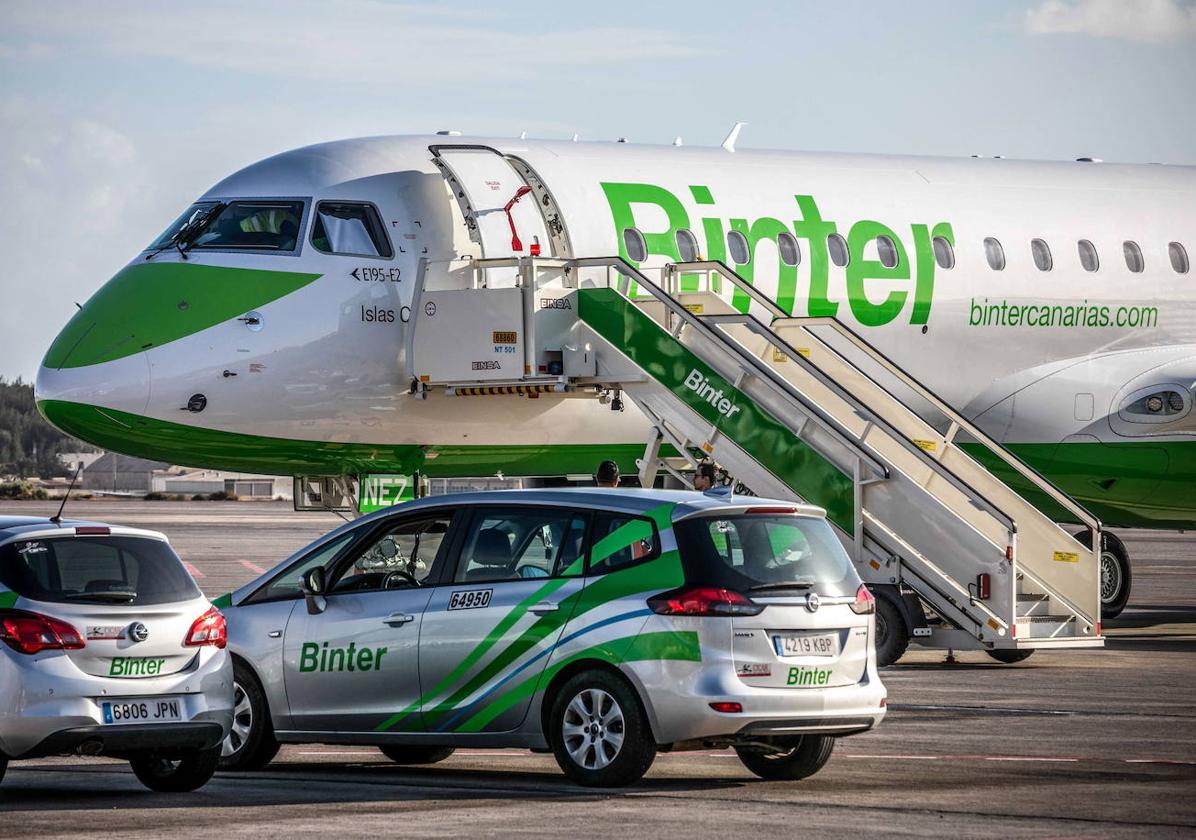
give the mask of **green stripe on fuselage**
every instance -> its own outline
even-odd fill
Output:
[[[352,475],[366,473],[410,473],[415,470],[428,477],[466,477],[491,476],[500,472],[508,476],[557,476],[567,474],[590,474],[603,459],[614,459],[625,474],[637,473],[636,459],[643,454],[643,444],[528,444],[520,445],[432,446],[293,440],[209,429],[68,401],[42,400],[37,404],[42,414],[61,431],[108,450],[171,463],[215,469],[278,475]]]
[[[95,293],[63,329],[49,349],[42,364],[49,368],[75,368],[115,360],[188,336],[256,309],[306,286],[321,276],[317,274],[224,267],[179,262],[143,262],[125,267]]]

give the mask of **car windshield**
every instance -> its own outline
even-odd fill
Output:
[[[763,515],[743,514],[719,518],[705,517],[684,520],[675,527],[687,582],[728,588],[743,592],[811,588],[823,595],[853,595],[860,582],[844,549],[825,519],[790,515]]]
[[[96,603],[130,605],[153,605],[186,601],[200,597],[200,591],[168,544],[156,539],[119,536],[90,536],[23,540],[0,546],[0,581],[19,595],[32,600],[56,603]]]
[[[303,213],[303,203],[299,201],[239,200],[223,204],[212,201],[198,202],[190,208],[149,247],[152,251],[170,246],[187,227],[199,223],[198,227],[187,232],[186,241],[178,244],[187,249],[294,251],[297,246]]]

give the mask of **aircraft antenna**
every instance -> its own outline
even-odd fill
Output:
[[[61,523],[63,511],[75,484],[83,467],[83,463],[81,460],[71,481],[67,491],[57,512],[49,521],[57,525]]]
[[[741,121],[737,121],[721,145],[723,149],[729,152],[735,152],[735,144],[742,128],[746,123]]]

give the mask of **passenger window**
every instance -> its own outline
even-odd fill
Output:
[[[835,233],[829,235],[827,239],[827,245],[830,259],[833,264],[838,267],[844,267],[848,265],[849,261],[849,253],[846,241],[840,234]]]
[[[1123,246],[1124,256],[1127,267],[1132,273],[1141,273],[1144,269],[1144,259],[1139,245],[1133,241],[1124,241]]]
[[[933,238],[932,243],[935,259],[938,266],[943,269],[950,269],[954,267],[955,263],[955,257],[952,244],[944,237],[940,236]]]
[[[746,237],[740,231],[732,231],[727,234],[727,243],[728,251],[733,262],[739,265],[747,265],[750,261],[750,251]]]
[[[588,574],[592,576],[607,574],[657,557],[660,553],[658,533],[653,522],[647,519],[619,514],[600,513],[595,515],[590,540]]]
[[[330,593],[372,591],[422,585],[431,578],[445,537],[451,523],[451,514],[442,514],[413,521],[409,519],[387,523],[366,545],[364,550],[351,552],[350,558],[340,564],[339,574],[329,587]]]
[[[330,254],[387,258],[393,257],[393,249],[377,211],[372,205],[346,202],[320,202],[317,207],[316,218],[312,231],[312,244],[319,251]]]
[[[782,232],[778,235],[777,240],[779,254],[782,262],[787,266],[796,266],[800,264],[801,260],[801,251],[796,237],[791,234]]]
[[[681,262],[692,262],[699,260],[699,250],[698,243],[694,235],[691,231],[684,229],[679,229],[676,233],[675,238]]]
[[[647,249],[646,242],[642,233],[637,228],[627,228],[623,230],[623,240],[626,252],[629,260],[635,262],[641,262],[647,258]]]
[[[1006,265],[1005,253],[1001,244],[996,238],[989,237],[984,239],[984,246],[986,259],[991,269],[995,271],[1000,271],[1004,269]]]
[[[202,231],[194,239],[191,247],[198,249],[294,251],[297,245],[303,212],[303,203],[296,201],[234,201],[215,211],[210,221],[202,225]]]
[[[1185,274],[1189,272],[1189,259],[1185,248],[1178,242],[1171,242],[1168,249],[1170,261],[1173,269],[1176,273]]]
[[[1053,259],[1048,245],[1043,239],[1032,239],[1031,246],[1033,260],[1038,270],[1046,272],[1051,270],[1053,266]]]
[[[457,583],[494,582],[580,575],[582,566],[579,560],[586,527],[586,516],[576,512],[528,507],[529,508],[482,509],[477,512],[464,542],[454,578]]]
[[[349,531],[297,561],[255,592],[247,599],[247,603],[294,598],[300,597],[299,581],[308,570],[318,567],[328,568],[334,559],[359,532]]]
[[[889,269],[897,267],[899,260],[898,252],[892,239],[887,236],[883,235],[876,238],[876,242],[879,260],[882,266]]]
[[[1097,250],[1091,241],[1087,240],[1079,240],[1078,247],[1079,259],[1084,270],[1090,272],[1096,272],[1099,268],[1099,260]]]

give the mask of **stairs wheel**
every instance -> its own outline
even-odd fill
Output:
[[[1006,664],[1012,664],[1026,660],[1034,653],[1034,649],[996,649],[986,651],[988,655],[999,662]]]
[[[895,664],[907,650],[910,640],[910,632],[904,617],[898,607],[882,595],[876,598],[876,645],[878,665],[882,667]]]

